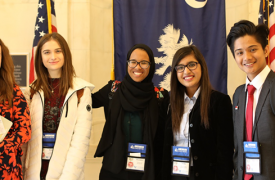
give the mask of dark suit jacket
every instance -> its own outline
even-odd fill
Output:
[[[252,136],[253,141],[258,141],[259,143],[261,158],[261,169],[262,171],[260,175],[255,175],[253,180],[270,180],[275,178],[275,121],[274,108],[271,107],[275,100],[275,92],[273,87],[274,85],[275,73],[270,71],[263,85],[258,101],[256,108]],[[234,157],[234,180],[242,180],[243,176],[243,173],[245,169],[244,164],[243,141],[245,141],[245,118],[246,98],[245,85],[240,85],[236,90],[233,97],[233,110],[234,132],[234,144],[235,148]],[[234,107],[238,106],[238,108]]]
[[[96,157],[100,157],[104,156],[103,163],[102,167],[107,170],[111,172],[120,171],[125,169],[126,165],[126,151],[127,147],[124,147],[125,142],[124,138],[124,134],[118,132],[118,128],[121,132],[123,125],[113,126],[113,122],[108,121],[108,112],[112,107],[116,105],[116,102],[112,101],[109,97],[112,86],[113,81],[109,81],[107,85],[106,85],[97,92],[92,95],[92,107],[95,108],[104,107],[104,109],[106,120],[100,141],[94,156]],[[158,180],[160,179],[160,173],[158,172],[161,167],[161,159],[163,146],[164,132],[164,128],[165,122],[167,118],[167,111],[169,103],[169,94],[167,90],[162,91],[163,97],[158,99],[159,111],[158,121],[156,133],[154,134],[153,141],[153,153],[152,151],[154,162],[154,168],[145,166],[145,170],[148,174],[149,169],[154,169],[155,179]],[[116,150],[119,149],[119,153],[125,154],[124,159],[117,159],[118,155],[114,150]],[[120,143],[113,143],[117,140],[122,142]],[[145,156],[149,158],[150,153]],[[114,137],[112,132],[116,132]],[[120,147],[119,144],[123,144]]]
[[[201,123],[200,108],[200,95],[197,100],[189,117],[190,117],[189,128],[191,144],[191,153],[194,159],[193,164],[195,174],[194,175],[196,180],[232,180],[233,170],[233,132],[232,107],[231,101],[229,96],[216,91],[212,91],[210,102],[210,109],[209,114],[210,128],[206,129]],[[166,124],[164,144],[164,151],[162,167],[162,180],[171,180],[171,171],[172,167],[171,156],[171,147],[173,144],[173,140],[172,123],[170,118]]]

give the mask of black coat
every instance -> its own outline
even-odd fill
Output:
[[[100,141],[102,146],[98,146],[94,157],[99,157],[104,156],[103,161],[103,168],[104,168],[112,172],[114,168],[123,170],[126,166],[126,147],[122,146],[116,148],[120,148],[122,153],[125,153],[125,159],[120,159],[120,164],[115,164],[116,167],[113,167],[112,163],[116,155],[111,152],[113,144],[114,137],[112,136],[111,132],[115,132],[117,128],[123,128],[119,127],[112,126],[112,122],[106,121],[104,127],[105,131],[103,131],[104,135],[102,134]],[[156,133],[154,137],[153,144],[153,148],[154,152],[151,154],[154,154],[154,166],[156,177],[155,179],[159,180],[161,175],[158,171],[161,167],[161,159],[163,152],[164,128],[167,117],[167,111],[169,103],[169,94],[166,90],[162,91],[163,97],[164,98],[158,99],[159,109],[159,118]],[[109,81],[109,83],[97,92],[92,95],[92,107],[95,108],[104,107],[104,109],[106,120],[108,119],[107,117],[109,109],[113,106],[115,106],[115,102],[113,102],[109,98],[110,93],[113,81]],[[121,139],[121,142],[125,142],[123,135],[116,133],[115,137],[116,136],[120,135],[115,139]],[[145,171],[149,168],[145,167]],[[101,138],[103,137],[110,137],[108,138]],[[157,97],[152,97],[155,98]]]
[[[191,146],[191,154],[193,158],[193,163],[194,175],[196,180],[232,180],[233,168],[233,131],[232,108],[230,97],[221,93],[216,91],[212,91],[210,102],[209,121],[210,125],[210,129],[205,129],[204,125],[201,124],[200,107],[200,95],[197,100],[190,114],[189,119],[190,117],[189,127]],[[164,148],[162,168],[162,179],[167,180],[171,179],[172,162],[171,157],[171,147],[173,144],[172,122],[170,117],[166,123],[165,132]]]

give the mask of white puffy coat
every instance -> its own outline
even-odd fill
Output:
[[[95,86],[79,78],[73,78],[74,89],[69,89],[64,101],[61,111],[61,118],[56,137],[56,141],[51,159],[49,165],[46,180],[80,180],[84,179],[84,166],[87,152],[88,152],[92,123],[91,92]],[[29,103],[31,115],[31,120],[32,136],[30,141],[28,142],[26,150],[24,180],[39,180],[40,176],[42,157],[42,127],[44,107],[44,95],[42,91],[33,95],[31,102],[30,101],[30,87],[24,93],[26,98]],[[78,105],[77,90],[84,88],[84,92]]]

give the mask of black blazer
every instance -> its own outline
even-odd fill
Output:
[[[275,72],[270,71],[263,85],[258,101],[256,108],[252,136],[252,141],[258,141],[260,145],[259,148],[261,155],[261,171],[262,171],[260,175],[254,175],[254,180],[270,180],[275,178],[275,113]],[[234,129],[234,144],[235,148],[234,157],[234,180],[242,180],[244,169],[243,142],[245,139],[245,118],[246,98],[245,85],[240,85],[236,90],[233,97],[233,103],[234,107],[233,111]]]
[[[154,148],[154,152],[152,153],[154,157],[154,165],[153,169],[155,170],[154,175],[155,173],[156,180],[160,180],[160,175],[159,171],[161,168],[161,159],[163,152],[164,127],[167,117],[167,111],[169,103],[169,94],[167,90],[162,91],[163,98],[158,99],[159,111],[159,116],[157,128],[156,132],[154,135],[153,144]],[[120,164],[111,165],[116,157],[116,153],[112,152],[114,138],[110,132],[115,132],[117,128],[122,128],[122,124],[121,127],[114,126],[112,122],[106,121],[104,127],[100,141],[102,146],[98,146],[94,157],[99,157],[104,156],[103,161],[103,168],[112,172],[112,169],[125,169],[126,163],[126,157],[120,160]],[[92,107],[95,108],[104,107],[105,116],[107,121],[108,112],[116,102],[111,101],[109,98],[109,94],[111,91],[113,81],[109,81],[107,85],[106,85],[97,92],[92,95]],[[121,152],[123,152],[127,149],[124,146],[124,136],[116,132],[117,139],[121,139],[122,145],[115,149],[121,149]],[[145,167],[145,171],[147,171],[149,167]],[[102,139],[103,135],[109,138],[103,138]],[[152,98],[157,98],[156,96]]]
[[[232,180],[233,168],[233,162],[232,158],[233,154],[233,132],[232,109],[231,101],[229,96],[213,90],[211,95],[210,102],[209,121],[210,125],[210,129],[205,129],[204,125],[201,124],[200,107],[200,95],[197,100],[190,114],[189,119],[190,117],[189,127],[191,146],[191,154],[193,158],[193,163],[194,175],[196,180]],[[171,179],[172,162],[171,155],[171,147],[173,143],[172,123],[171,118],[166,123],[163,158],[162,169],[162,179],[167,180]]]

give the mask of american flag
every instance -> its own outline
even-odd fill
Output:
[[[275,56],[275,23],[274,4],[274,0],[261,0],[260,4],[260,8],[259,12],[258,21],[259,24],[266,24],[269,28],[270,29],[269,36],[269,47],[270,51],[269,56],[267,59],[267,62],[270,67],[274,72],[275,70],[275,60],[274,62]]]
[[[36,75],[35,76],[35,72],[34,59],[37,46],[38,43],[41,37],[42,37],[46,34],[54,32],[57,32],[55,9],[54,8],[54,0],[39,0],[38,7],[38,11],[37,15],[36,20],[34,31],[35,34],[33,43],[32,54],[30,65],[29,83],[31,84],[34,80]]]

